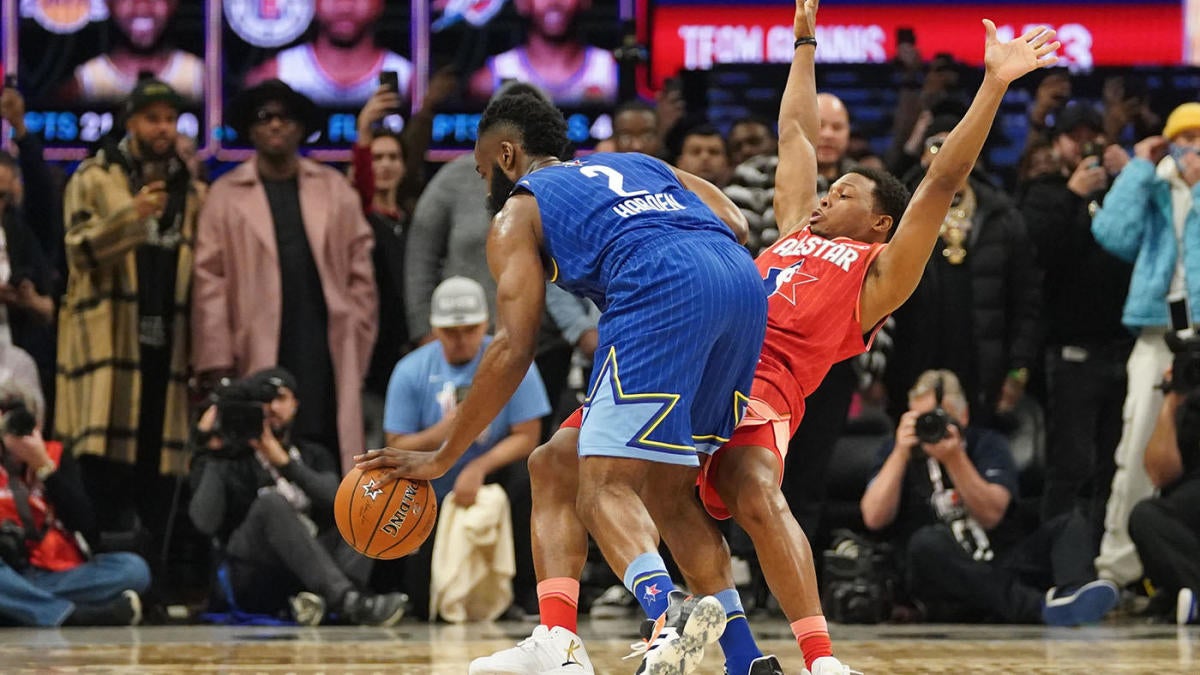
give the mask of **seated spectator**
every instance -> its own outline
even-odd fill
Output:
[[[1200,622],[1196,596],[1200,591],[1200,390],[1195,383],[1190,383],[1190,391],[1185,387],[1172,388],[1166,395],[1145,453],[1145,468],[1155,488],[1161,491],[1161,496],[1148,498],[1136,504],[1132,510],[1128,526],[1129,534],[1144,565],[1146,574],[1168,604],[1173,600],[1177,623],[1182,625]]]
[[[1030,536],[1022,536],[1010,508],[1017,495],[1017,470],[1004,436],[970,426],[967,402],[958,379],[951,371],[937,370],[922,373],[909,393],[909,409],[901,418],[894,440],[881,447],[875,472],[861,500],[863,521],[870,530],[884,532],[903,557],[907,591],[918,603],[967,611],[976,618],[998,618],[1007,622],[1070,625],[1096,622],[1115,606],[1119,597],[1116,585],[1097,579],[1091,559],[1092,536],[1085,520],[1074,512],[1051,519]]]
[[[430,322],[435,340],[407,355],[398,363],[390,381],[385,407],[384,427],[389,447],[406,450],[434,451],[444,442],[457,406],[471,386],[487,343],[488,313],[484,289],[480,284],[464,277],[451,277],[440,284],[433,293]],[[449,493],[460,507],[473,505],[477,491],[486,482],[502,483],[508,493],[530,490],[523,463],[540,439],[542,418],[551,411],[540,375],[534,364],[487,430],[451,469],[431,483],[440,503]],[[432,540],[405,560],[404,581],[413,600],[414,611],[419,615],[428,607]],[[519,551],[517,574],[514,584],[516,597],[535,587],[531,561]],[[530,513],[513,500],[513,522],[529,523]]]
[[[639,152],[658,157],[662,154],[663,142],[659,130],[659,118],[656,109],[637,98],[619,105],[613,115],[613,135],[596,146],[596,152]]]
[[[773,156],[777,154],[778,140],[773,123],[754,117],[745,117],[736,121],[731,125],[727,141],[731,162],[736,166],[756,156],[765,155]]]
[[[145,561],[133,553],[101,553],[93,556],[82,542],[95,535],[95,517],[72,454],[56,441],[45,441],[42,434],[42,400],[36,388],[36,373],[28,384],[17,375],[32,365],[29,357],[13,347],[4,347],[0,367],[5,379],[0,384],[0,410],[3,414],[0,454],[0,622],[23,626],[52,627],[62,625],[135,625],[141,621],[141,594],[150,586],[150,571]]]
[[[690,128],[683,132],[677,155],[674,163],[678,168],[703,178],[720,188],[727,186],[730,181],[731,167],[726,142],[717,129],[706,122]]]
[[[349,548],[334,526],[333,504],[341,476],[333,453],[310,442],[290,439],[300,402],[296,395],[296,379],[287,371],[276,366],[217,388],[214,403],[203,413],[196,427],[195,454],[191,469],[192,495],[188,513],[197,530],[215,539],[221,550],[227,586],[219,591],[232,610],[272,614],[280,613],[290,604],[296,622],[316,626],[329,610],[353,624],[391,626],[403,616],[406,599],[400,594],[376,595],[360,592],[370,574],[371,561]]]

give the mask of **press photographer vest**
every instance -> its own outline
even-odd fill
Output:
[[[24,482],[28,489],[28,502],[36,530],[45,534],[37,541],[27,541],[30,565],[40,569],[57,572],[70,570],[83,563],[85,559],[72,534],[64,529],[57,519],[53,506],[45,500],[44,485],[32,477],[32,471],[27,470]],[[0,522],[12,522],[22,524],[10,483],[11,478],[6,468],[0,464]],[[46,451],[56,468],[59,466],[63,450],[62,444],[55,441],[46,441]]]

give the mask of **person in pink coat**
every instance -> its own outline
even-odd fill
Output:
[[[299,144],[316,126],[314,104],[279,80],[271,80],[243,93],[230,114],[233,129],[255,147],[256,155],[214,182],[198,225],[192,304],[193,368],[202,386],[210,386],[224,376],[239,377],[277,364],[295,373],[306,409],[298,415],[295,435],[335,451],[345,469],[353,464],[349,458],[363,450],[361,392],[377,329],[377,301],[371,254],[373,235],[363,216],[358,196],[342,173],[299,156]]]

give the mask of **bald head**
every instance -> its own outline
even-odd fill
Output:
[[[850,122],[847,108],[839,98],[829,93],[819,93],[816,98],[820,125],[816,148],[817,162],[823,173],[827,169],[836,167],[846,153],[849,144],[850,130]]]

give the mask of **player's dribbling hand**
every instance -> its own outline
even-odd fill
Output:
[[[1058,41],[1053,41],[1055,31],[1045,26],[1035,26],[1019,37],[1008,42],[1000,42],[995,24],[990,19],[983,19],[986,33],[985,58],[986,72],[1007,84],[1038,68],[1053,66],[1059,60],[1054,53],[1061,45]]]
[[[369,451],[353,458],[359,471],[382,469],[388,470],[381,483],[386,484],[401,478],[407,478],[431,480],[443,476],[449,467],[443,467],[440,458],[440,452],[425,452],[385,448]]]

